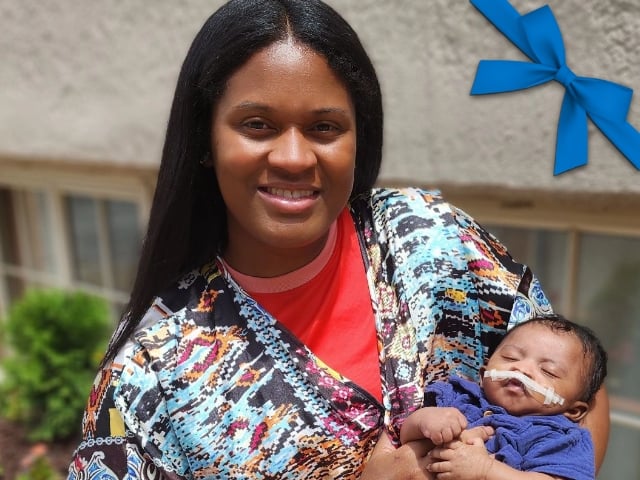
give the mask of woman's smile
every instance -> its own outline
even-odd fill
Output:
[[[281,209],[283,214],[290,213],[302,213],[306,210],[312,208],[315,202],[318,201],[320,193],[317,189],[305,188],[262,187],[258,187],[258,192],[263,198],[265,202],[275,209]]]

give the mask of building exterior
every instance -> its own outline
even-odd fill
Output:
[[[564,88],[556,82],[509,94],[473,97],[468,94],[480,58],[526,58],[481,16],[466,0],[329,0],[357,29],[378,70],[385,100],[385,159],[380,180],[381,185],[409,184],[441,189],[447,198],[476,217],[506,243],[517,258],[533,266],[558,311],[597,330],[610,353],[610,373],[607,383],[611,396],[613,430],[607,460],[599,478],[640,478],[640,458],[627,453],[640,451],[640,251],[640,174],[592,124],[589,129],[589,165],[554,177],[553,172],[555,134]],[[134,2],[68,0],[62,4],[45,4],[31,0],[7,0],[1,4],[0,57],[0,316],[29,286],[83,288],[106,296],[118,313],[126,302],[152,195],[173,88],[181,62],[196,31],[221,0]],[[569,67],[577,74],[608,79],[640,91],[640,3],[623,0],[549,0],[564,37]],[[512,0],[521,14],[544,5],[538,0]],[[627,120],[640,129],[640,106],[636,98]]]

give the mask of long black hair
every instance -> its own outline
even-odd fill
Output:
[[[208,262],[224,249],[227,238],[225,207],[213,168],[203,168],[200,162],[210,154],[210,133],[213,108],[224,92],[227,79],[256,52],[276,42],[290,37],[308,46],[326,58],[330,67],[344,83],[355,106],[357,142],[355,176],[351,198],[368,191],[374,184],[379,172],[382,154],[383,118],[381,92],[374,68],[356,33],[338,13],[320,0],[231,0],[210,16],[194,39],[182,66],[174,96],[147,230],[129,303],[107,352],[104,363],[113,357],[136,327],[155,296],[183,274]]]

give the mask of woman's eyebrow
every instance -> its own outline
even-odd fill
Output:
[[[314,113],[319,114],[332,113],[336,113],[344,115],[348,115],[349,113],[348,111],[342,108],[338,107],[324,107],[311,111]]]
[[[274,109],[266,104],[257,102],[249,101],[243,101],[232,108],[236,110],[253,110],[270,111]]]
[[[273,111],[274,108],[266,104],[258,102],[248,101],[243,101],[234,106],[232,109],[241,111],[246,110],[257,110],[266,112]],[[322,107],[311,111],[311,113],[316,114],[338,114],[348,116],[350,112],[343,108],[339,107],[326,106],[328,107]]]

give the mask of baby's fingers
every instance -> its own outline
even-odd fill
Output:
[[[479,426],[471,429],[461,432],[460,436],[460,440],[468,444],[470,444],[473,438],[480,438],[484,442],[488,440],[495,432],[493,428],[488,426]]]
[[[443,426],[432,433],[430,437],[434,444],[439,445],[450,442],[453,440],[458,438],[465,429],[467,425],[467,420],[461,412],[454,408],[447,408],[444,413],[443,418],[447,419]]]
[[[458,424],[455,424],[443,429],[438,435],[434,435],[438,438],[432,440],[436,445],[440,445],[451,442],[452,440],[457,439],[463,430]]]

